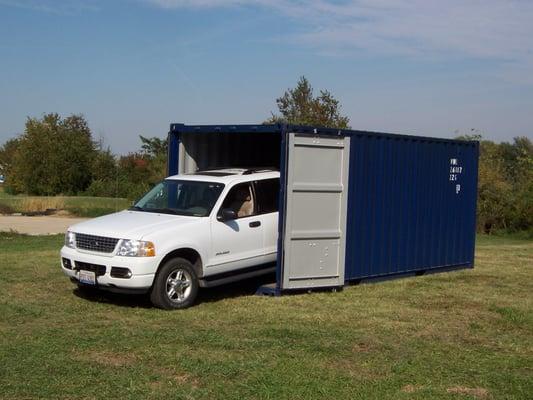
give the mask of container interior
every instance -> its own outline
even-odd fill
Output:
[[[270,167],[280,169],[280,154],[281,136],[279,132],[265,133],[218,132],[212,133],[183,132],[180,136],[179,161],[178,173],[191,173],[202,170],[226,167],[242,167],[246,168],[257,167]]]

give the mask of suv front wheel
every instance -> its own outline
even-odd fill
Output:
[[[168,310],[173,309],[181,309],[189,307],[194,303],[198,293],[198,279],[193,266],[188,260],[181,258],[173,258],[165,263],[159,270],[155,278],[150,297],[153,304],[157,307]]]

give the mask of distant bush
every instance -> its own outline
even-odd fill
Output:
[[[119,182],[106,180],[93,181],[83,195],[87,196],[104,197],[113,197],[126,198],[132,200],[137,199],[149,190],[151,186],[148,182],[134,182],[123,180]]]
[[[109,197],[123,197],[118,195],[118,186],[116,181],[110,180],[93,180],[87,189],[82,194],[86,196]]]
[[[129,182],[124,182],[120,187],[119,192],[121,193],[121,197],[124,197],[133,200],[139,199],[143,195],[151,188],[153,184],[148,182],[141,182],[137,183]]]
[[[481,140],[481,136],[466,136],[462,139],[475,139],[480,140],[480,147],[477,212],[477,226],[478,232],[490,234],[494,233],[527,231],[533,232],[533,144],[527,137],[516,137],[512,143],[496,143],[486,140]]]
[[[16,212],[11,206],[0,202],[0,214],[12,214]]]
[[[11,195],[15,195],[17,194],[13,187],[12,187],[8,185],[3,185],[3,190],[5,194]]]

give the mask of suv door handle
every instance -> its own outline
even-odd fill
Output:
[[[249,223],[249,227],[253,228],[258,227],[262,224],[261,223],[260,221],[254,221]]]

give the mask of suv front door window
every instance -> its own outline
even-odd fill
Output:
[[[235,212],[237,218],[249,217],[256,213],[255,207],[256,209],[252,187],[249,183],[242,183],[233,187],[228,194],[225,199],[222,205],[221,209],[229,209]]]
[[[222,221],[216,218],[212,218],[212,249],[208,268],[214,268],[217,273],[262,264],[264,252],[263,247],[263,227],[256,214],[257,206],[251,181],[237,184],[230,189],[223,201],[221,207],[217,211],[217,215],[221,216],[221,210],[228,209],[233,211],[236,218]]]

